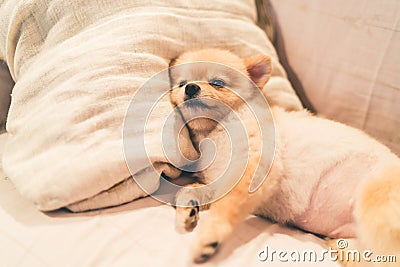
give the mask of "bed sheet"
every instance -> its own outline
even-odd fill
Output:
[[[118,207],[83,213],[71,213],[66,210],[60,210],[45,213],[38,211],[32,203],[21,196],[0,169],[0,266],[138,266],[191,266],[190,253],[190,245],[195,233],[179,234],[174,228],[174,222],[175,210],[171,207],[160,203],[150,197],[144,198]],[[296,250],[301,253],[306,250],[313,250],[320,255],[325,248],[323,240],[313,235],[285,227],[257,217],[251,216],[243,223],[221,249],[219,254],[203,266],[299,266],[303,267],[311,265],[306,262],[282,262],[275,257],[272,263],[270,257],[264,261],[259,260],[259,253],[268,246],[269,252],[281,250],[289,251]],[[322,262],[312,263],[312,266],[334,267],[340,264],[327,260]],[[0,155],[7,135],[3,133],[0,137]],[[262,254],[262,260],[267,254]]]

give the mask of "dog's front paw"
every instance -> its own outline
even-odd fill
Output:
[[[187,206],[183,207],[176,207],[176,223],[175,223],[177,231],[181,233],[187,232],[191,232],[197,225],[199,218],[200,220],[199,213],[199,203],[195,200],[190,200]]]
[[[193,261],[196,263],[202,263],[206,261],[216,253],[219,246],[219,242],[217,241],[212,241],[210,242],[202,243],[200,242],[195,244],[193,248]]]
[[[191,250],[192,256],[193,261],[197,263],[201,263],[206,261],[215,254],[220,246],[229,234],[232,228],[230,224],[223,221],[217,219],[215,220],[208,217],[204,223],[199,230],[198,234],[196,236]]]

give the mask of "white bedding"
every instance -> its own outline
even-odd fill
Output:
[[[177,233],[174,228],[174,215],[175,210],[171,207],[160,203],[149,197],[118,207],[85,213],[78,213],[74,214],[64,210],[46,213],[39,212],[32,203],[22,198],[0,169],[0,266],[55,266],[59,267],[68,266],[190,266],[191,262],[189,256],[190,246],[194,233],[182,235]],[[262,262],[258,260],[258,252],[267,245],[270,249],[290,251],[296,249],[300,251],[309,250],[315,250],[318,254],[324,249],[322,240],[312,235],[277,225],[263,219],[251,216],[234,234],[221,249],[220,253],[208,263],[201,266],[297,266],[301,267],[310,266],[310,263],[298,262],[287,263],[278,261],[272,263],[268,261]],[[328,267],[341,265],[327,260],[323,262],[312,263],[312,266],[321,266]],[[0,137],[0,157],[6,137],[3,133]]]
[[[84,213],[74,214],[64,210],[47,213],[39,212],[32,202],[22,197],[11,182],[4,175],[0,165],[0,266],[147,266],[190,266],[189,254],[191,241],[194,234],[179,235],[174,229],[174,208],[161,204],[150,198],[141,199],[119,207]],[[341,266],[328,260],[318,263],[291,262],[287,263],[276,261],[259,262],[257,258],[258,251],[268,245],[271,249],[288,251],[296,249],[300,251],[316,249],[317,253],[323,251],[322,240],[312,235],[284,227],[256,217],[250,217],[235,233],[233,237],[228,241],[217,256],[204,266],[299,266],[303,267],[316,266]],[[317,75],[319,79],[307,79],[302,85],[312,89],[307,95],[313,100],[320,96],[313,104],[318,104],[317,109],[323,113],[324,108],[338,107],[340,101],[335,98],[320,94],[310,86],[309,81],[319,85],[323,75]],[[295,20],[293,5],[290,9],[278,9],[287,11],[288,17],[292,18],[292,24],[302,26],[305,18],[318,21],[319,17],[300,13],[300,20]],[[309,68],[301,68],[301,62],[292,60],[291,63],[299,62],[297,70],[302,77]],[[297,35],[293,35],[296,42],[286,38],[286,45],[299,46]],[[3,146],[6,136],[0,134],[0,160],[2,157]],[[314,30],[315,36],[321,37],[321,31]],[[381,112],[386,116],[390,116],[391,112]],[[355,80],[353,76],[342,81]],[[284,6],[289,1],[279,1]],[[393,136],[399,131],[389,131]],[[393,147],[400,143],[392,141]],[[302,42],[314,39],[304,38]],[[289,20],[285,20],[286,25],[290,25]],[[298,53],[299,58],[306,53]],[[399,124],[389,124],[391,128]],[[345,48],[352,53],[354,49]],[[347,108],[343,114],[349,114]],[[353,59],[350,65],[357,62]],[[305,34],[301,30],[297,34]],[[326,102],[318,102],[321,98]],[[278,13],[281,18],[284,14]]]

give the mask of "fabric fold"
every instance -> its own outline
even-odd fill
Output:
[[[4,0],[0,7],[0,58],[6,61],[16,83],[13,90],[7,125],[9,136],[3,159],[4,171],[22,195],[34,203],[42,211],[52,210],[71,205],[71,210],[78,211],[120,204],[144,195],[129,177],[157,162],[161,162],[159,173],[172,172],[168,159],[156,145],[163,126],[157,120],[149,126],[149,144],[154,144],[149,158],[139,154],[135,159],[135,170],[130,170],[125,161],[123,134],[124,121],[129,107],[137,92],[151,77],[168,68],[169,61],[185,51],[209,47],[227,48],[242,57],[246,57],[258,54],[268,54],[274,57],[275,76],[271,78],[272,84],[274,79],[286,79],[286,75],[276,57],[276,52],[263,31],[255,25],[256,14],[254,2],[249,0],[232,1],[214,0],[212,9],[198,1],[139,1],[61,0],[27,1]],[[187,155],[196,155],[187,133],[183,132],[182,139]],[[278,91],[292,92],[289,98],[297,99],[289,83],[280,83]],[[166,103],[162,108],[162,114],[169,114],[173,108]],[[159,92],[150,88],[147,92],[150,96]],[[156,190],[158,182],[152,180],[152,190]],[[133,140],[144,138],[139,135],[132,135]],[[142,105],[150,104],[144,99]]]

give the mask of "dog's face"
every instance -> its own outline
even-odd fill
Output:
[[[241,97],[249,97],[256,89],[251,81],[259,88],[263,88],[270,76],[271,72],[271,59],[267,56],[259,56],[246,59],[242,59],[228,51],[215,49],[207,49],[194,52],[189,52],[182,55],[172,62],[170,71],[171,89],[170,99],[173,105],[178,106],[186,101],[185,111],[189,113],[190,117],[195,117],[198,113],[204,117],[189,121],[188,125],[192,130],[206,133],[214,128],[217,122],[206,117],[211,117],[217,120],[223,118],[226,114],[226,109],[221,109],[216,103],[220,102],[227,106],[232,110],[236,110],[244,103]]]

